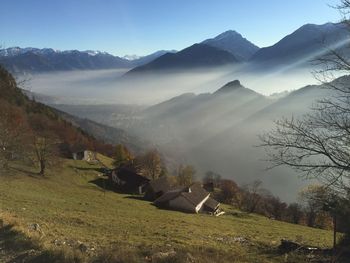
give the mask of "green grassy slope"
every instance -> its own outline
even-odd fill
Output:
[[[92,257],[107,249],[122,249],[124,254],[129,250],[138,255],[136,262],[142,259],[147,260],[154,252],[174,250],[180,253],[189,253],[201,262],[214,262],[219,260],[223,262],[284,262],[285,256],[276,253],[281,238],[301,241],[306,244],[314,246],[329,247],[332,243],[332,232],[271,220],[262,216],[245,214],[226,207],[226,215],[219,217],[204,215],[185,214],[180,212],[160,210],[148,202],[141,200],[136,197],[103,190],[103,179],[99,176],[98,165],[89,165],[83,161],[63,160],[59,166],[51,169],[46,177],[41,178],[20,168],[12,169],[8,176],[0,178],[0,218],[7,224],[11,223],[15,224],[15,229],[36,240],[46,249],[66,249],[77,248],[81,242],[89,248],[85,254]],[[37,223],[40,227],[40,231],[31,230],[31,225]],[[245,242],[239,242],[238,236],[244,238]],[[127,261],[133,261],[131,256],[127,256]],[[107,158],[103,161],[108,164],[111,160]],[[303,262],[299,260],[286,262]]]

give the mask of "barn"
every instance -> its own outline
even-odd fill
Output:
[[[194,184],[190,186],[182,188],[175,189],[168,191],[154,201],[155,205],[161,208],[171,209],[191,213],[207,213],[215,215],[222,214],[219,208],[220,204],[217,201],[210,197],[210,193],[209,193],[198,184]]]
[[[151,181],[150,182],[146,188],[146,191],[144,197],[146,200],[153,201],[155,200],[167,192],[172,188],[172,183],[169,178],[168,176],[163,176],[161,177]]]
[[[144,194],[146,187],[149,183],[149,179],[139,174],[136,169],[131,166],[122,166],[118,168],[114,170],[113,170],[110,176],[110,180],[113,186],[118,190],[122,191],[126,193],[139,194]]]

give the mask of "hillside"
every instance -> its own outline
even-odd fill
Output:
[[[245,214],[226,206],[226,216],[216,217],[161,210],[135,196],[117,193],[103,188],[105,180],[98,173],[99,166],[88,164],[82,161],[62,160],[60,164],[48,171],[46,178],[40,178],[32,175],[31,170],[24,166],[19,166],[7,176],[2,177],[0,187],[0,218],[2,223],[0,233],[0,262],[15,262],[19,260],[27,262],[85,262],[93,258],[99,258],[101,262],[149,262],[185,262],[224,262],[308,262],[304,255],[280,253],[277,248],[282,238],[298,241],[308,245],[324,247],[331,246],[332,232],[272,220],[252,214]],[[102,157],[105,163],[109,162],[108,158]]]
[[[150,146],[150,143],[143,140],[135,136],[132,136],[125,131],[121,129],[113,127],[108,126],[85,118],[80,118],[62,111],[56,110],[57,114],[67,121],[71,123],[75,126],[80,128],[81,130],[86,131],[99,141],[114,145],[118,144],[122,144],[128,147],[132,152],[136,153],[140,152]]]
[[[70,149],[76,146],[97,149],[98,149],[106,154],[111,154],[113,150],[112,144],[123,144],[130,148],[133,152],[139,152],[145,145],[145,143],[139,139],[128,134],[123,130],[117,128],[113,128],[84,118],[80,118],[64,112],[36,101],[29,97],[27,97],[32,95],[30,92],[26,91],[25,92],[17,87],[16,81],[10,73],[0,66],[0,93],[2,94],[1,99],[7,102],[14,107],[22,110],[25,119],[32,117],[34,115],[38,115],[39,119],[43,119],[47,118],[52,122],[51,125],[56,127],[52,129],[49,129],[50,124],[46,126],[49,133],[56,135],[61,139],[62,144],[68,144]]]

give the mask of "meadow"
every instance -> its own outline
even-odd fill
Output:
[[[273,220],[258,215],[244,213],[227,206],[223,206],[226,215],[215,217],[203,214],[190,214],[174,211],[161,210],[139,196],[118,193],[109,188],[107,178],[101,174],[101,165],[93,165],[85,162],[64,159],[55,166],[51,167],[45,177],[38,176],[32,168],[19,165],[13,167],[0,178],[0,217],[1,221],[0,242],[0,261],[9,262],[23,259],[27,262],[309,262],[305,255],[292,253],[288,254],[281,253],[277,248],[282,238],[297,241],[305,245],[326,248],[332,246],[332,232]],[[99,157],[106,166],[110,166],[112,160],[106,157]]]

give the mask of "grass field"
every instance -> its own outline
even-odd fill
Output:
[[[161,210],[136,196],[121,194],[105,189],[106,183],[98,171],[99,165],[90,165],[83,161],[64,160],[56,167],[50,169],[44,179],[22,167],[10,170],[8,175],[0,177],[0,217],[2,221],[0,248],[0,262],[5,262],[17,257],[28,258],[28,262],[75,262],[93,260],[97,262],[276,262],[303,262],[305,257],[296,255],[285,255],[278,253],[277,247],[282,238],[295,240],[311,246],[330,247],[332,243],[332,232],[276,221],[257,215],[242,213],[226,206],[224,216],[216,217]],[[103,163],[110,165],[111,160],[104,158]]]

